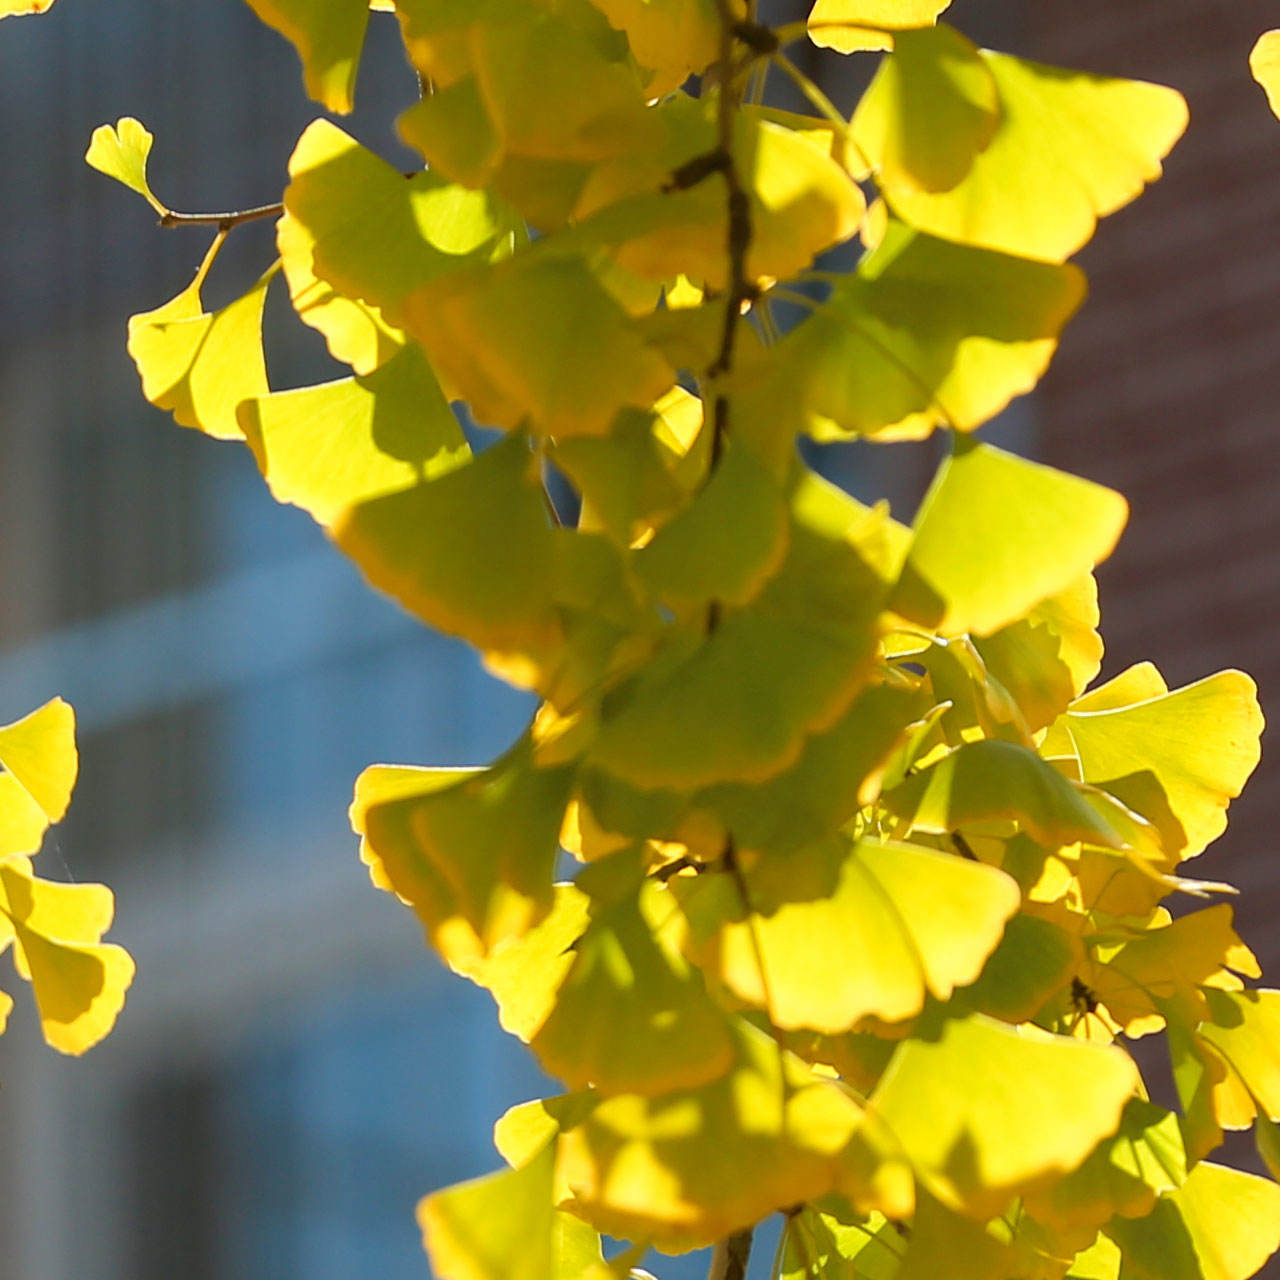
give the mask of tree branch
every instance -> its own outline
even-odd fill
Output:
[[[752,1243],[753,1228],[746,1228],[731,1234],[716,1244],[708,1274],[708,1280],[745,1280]]]
[[[213,225],[224,231],[245,222],[279,216],[284,212],[283,202],[234,211],[204,214],[197,214],[168,211],[162,215],[159,221],[162,227],[172,227],[186,225]]]

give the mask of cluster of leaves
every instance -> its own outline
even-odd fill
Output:
[[[1161,86],[1073,73],[982,50],[937,19],[947,0],[818,0],[805,24],[768,29],[738,0],[395,0],[393,9],[425,95],[398,122],[426,167],[405,176],[323,118],[298,140],[282,205],[228,214],[175,214],[148,186],[149,133],[131,119],[95,133],[87,159],[149,199],[165,223],[215,223],[218,234],[190,287],[128,327],[145,394],[184,425],[248,445],[276,498],[307,509],[370,579],[425,622],[472,641],[491,669],[542,698],[528,731],[488,769],[369,768],[351,810],[373,881],[409,905],[448,965],[493,992],[501,1020],[570,1091],[513,1109],[495,1131],[505,1171],[427,1197],[419,1213],[435,1269],[449,1280],[568,1280],[626,1274],[649,1246],[676,1253],[720,1241],[727,1275],[753,1223],[784,1213],[777,1276],[914,1280],[941,1270],[958,1280],[1244,1280],[1280,1242],[1280,1187],[1204,1160],[1228,1128],[1254,1126],[1260,1152],[1280,1175],[1280,992],[1246,988],[1259,969],[1222,903],[1172,916],[1163,899],[1225,891],[1182,872],[1225,828],[1225,809],[1257,762],[1261,718],[1250,679],[1229,671],[1172,691],[1148,663],[1089,690],[1102,662],[1093,568],[1111,551],[1127,515],[1119,494],[980,442],[971,433],[1039,379],[1085,287],[1069,256],[1152,179],[1187,121],[1180,95]],[[796,438],[903,440],[943,429],[952,447],[910,528],[825,481],[801,459]],[[299,50],[309,91],[332,111],[350,109],[368,14],[364,0],[249,0]],[[261,337],[263,299],[278,271],[296,309],[352,376],[295,390],[269,387]],[[223,240],[241,220],[277,215],[279,259],[233,304],[206,311],[200,290]],[[804,38],[843,52],[883,51],[876,77],[848,120],[785,54]],[[1154,1104],[1123,1041],[1159,1033],[1168,1041],[1180,1107]],[[796,81],[812,116],[761,105],[769,71]],[[473,447],[452,404],[502,434]],[[851,269],[815,269],[824,253],[860,240]],[[606,1262],[599,1233],[631,1243]],[[780,333],[778,303],[805,314]]]
[[[58,697],[16,722],[0,727],[0,953],[11,947],[18,976],[31,983],[46,1042],[64,1053],[79,1054],[98,1043],[113,1027],[134,974],[133,960],[121,947],[100,941],[114,918],[114,898],[103,885],[58,883],[35,875],[31,859],[41,848],[48,828],[62,819],[68,807],[78,771],[74,712]],[[46,11],[53,0],[0,0],[0,18]],[[14,1001],[0,991],[0,1034],[4,1031]]]

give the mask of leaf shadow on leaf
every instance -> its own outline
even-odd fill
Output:
[[[1093,783],[1122,802],[1125,806],[1146,818],[1157,830],[1164,846],[1170,853],[1184,849],[1188,841],[1185,829],[1173,810],[1168,794],[1153,770],[1140,770],[1123,776]]]

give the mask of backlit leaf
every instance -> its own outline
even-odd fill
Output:
[[[52,6],[53,0],[0,0],[0,17],[31,15],[45,12]]]
[[[1276,115],[1280,117],[1280,30],[1271,30],[1259,37],[1251,52],[1249,62],[1251,72],[1254,78],[1265,91],[1271,108]]]
[[[1083,950],[1077,937],[1049,921],[1019,913],[1009,920],[999,944],[988,958],[976,983],[965,988],[960,998],[975,1010],[1014,1024],[1030,1020],[1052,996],[1068,984],[1083,960]]]
[[[1109,555],[1127,518],[1127,502],[1113,490],[961,437],[951,458],[943,464],[915,519],[913,542],[892,603],[896,610],[947,634],[967,632],[982,636],[1009,624],[1044,599],[1065,589]]]
[[[92,135],[85,159],[91,167],[113,178],[143,197],[161,217],[168,211],[151,190],[147,176],[147,163],[154,136],[137,120],[131,117],[123,117],[113,126],[105,124],[98,127]]]
[[[1280,991],[1270,990],[1232,991],[1226,990],[1205,991],[1210,1017],[1197,1029],[1197,1035],[1214,1049],[1229,1069],[1229,1076],[1237,1078],[1247,1091],[1249,1111],[1259,1107],[1271,1119],[1280,1119]]]
[[[49,824],[59,822],[65,814],[77,776],[78,760],[75,744],[75,719],[73,709],[61,698],[55,698],[21,719],[0,728],[0,764],[22,793],[38,809],[42,822],[40,832]],[[0,855],[30,850],[2,848]]]
[[[950,191],[932,193],[884,181],[884,194],[893,212],[909,224],[943,237],[1049,261],[1063,261],[1091,238],[1098,219],[1132,201],[1161,174],[1160,162],[1185,129],[1187,105],[1175,90],[1162,86],[1059,69],[984,50],[983,56],[998,88],[1001,120],[989,144],[976,158],[967,176]]]
[[[845,53],[868,49],[888,49],[893,47],[891,32],[931,25],[952,0],[816,0],[808,20],[809,36],[815,44]]]
[[[248,0],[258,17],[279,32],[294,45],[301,59],[308,94],[333,112],[345,113],[352,109],[357,71],[370,7],[368,0]]]
[[[677,89],[690,75],[699,73],[717,56],[720,25],[713,0],[592,0],[613,25],[626,33],[635,59],[643,67],[652,71],[654,75],[645,88],[648,94],[655,96]]]
[[[301,506],[323,525],[331,525],[346,509],[379,496],[429,480],[463,463],[471,453],[456,419],[420,349],[410,345],[369,375],[244,401],[237,413],[241,427],[276,500]]]
[[[895,1280],[906,1245],[895,1226],[878,1213],[862,1219],[843,1205],[838,1218],[835,1212],[823,1212],[841,1203],[838,1197],[827,1197],[816,1205],[807,1205],[787,1219],[779,1280],[813,1280],[815,1274],[825,1280]]]

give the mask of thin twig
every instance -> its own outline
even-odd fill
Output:
[[[212,225],[224,231],[246,222],[280,216],[284,211],[283,202],[236,211],[202,214],[183,213],[169,210],[159,220],[161,227],[171,227],[187,225]]]
[[[715,1245],[707,1280],[745,1280],[752,1243],[753,1227],[734,1232]]]

